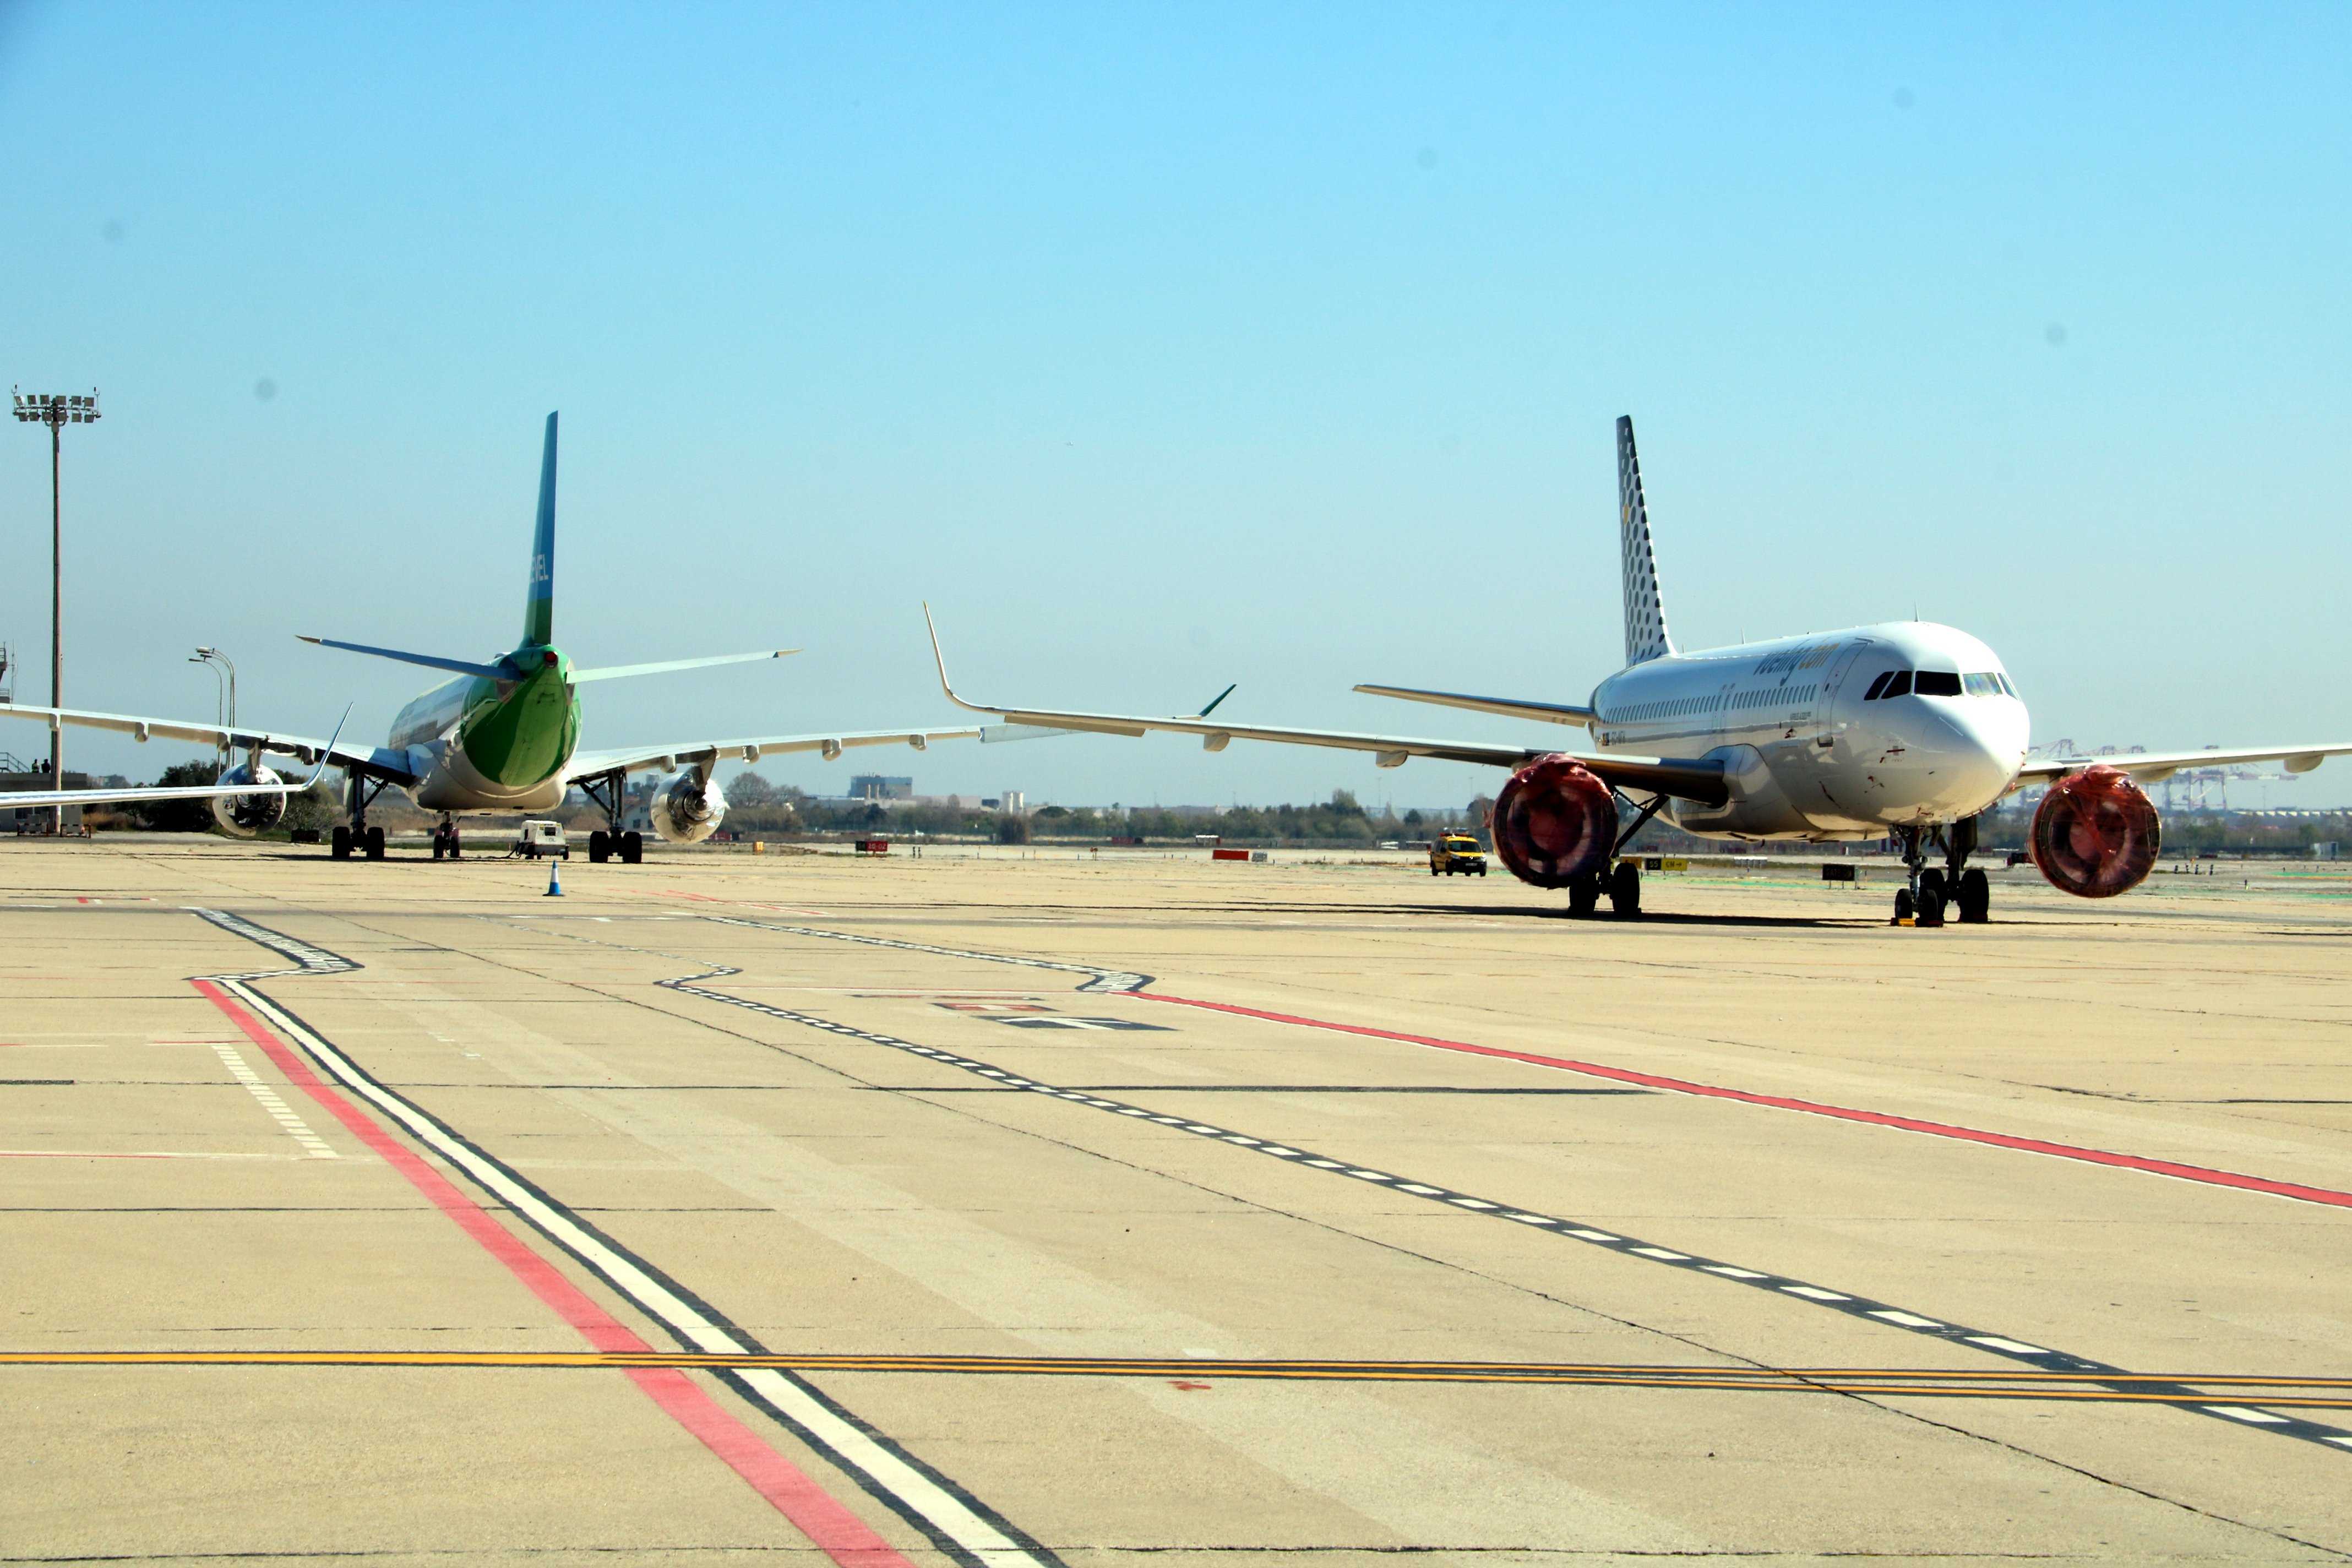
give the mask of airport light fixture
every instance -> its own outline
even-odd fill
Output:
[[[226,668],[226,728],[233,731],[236,725],[236,676],[234,662],[222,651],[211,647],[197,647],[193,662],[216,663]]]
[[[225,761],[229,748],[226,731],[233,728],[235,710],[235,668],[233,663],[213,647],[199,647],[188,662],[198,663],[213,670],[216,679],[216,723],[223,725],[224,732],[216,745],[216,753]],[[223,666],[226,667],[226,683],[223,679]]]
[[[100,417],[98,395],[95,388],[89,395],[27,395],[13,390],[15,416],[20,423],[47,425],[52,437],[52,647],[50,707],[61,708],[61,518],[60,497],[61,430],[65,425],[96,423]],[[53,719],[50,725],[50,787],[64,789],[61,762],[61,722]],[[63,806],[53,807],[52,834],[63,835]]]

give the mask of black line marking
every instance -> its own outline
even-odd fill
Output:
[[[1827,1308],[1854,1319],[1955,1343],[2050,1372],[2139,1376],[2120,1367],[1901,1309],[1882,1300],[1670,1248],[1567,1217],[1532,1211],[1431,1183],[1423,1183],[1209,1124],[1103,1098],[1091,1091],[1044,1083],[968,1057],[692,984],[742,973],[722,964],[706,973],[655,982],[657,985],[833,1034],[893,1048],[991,1079],[995,1083],[1142,1121],[1308,1168],[1381,1186],[1426,1202],[1511,1222],[1624,1256],[1750,1287],[1780,1298]],[[961,958],[1089,974],[1097,978],[1080,989],[1141,990],[1153,977],[1087,965],[1012,957],[709,914],[703,919],[716,923]],[[2222,1405],[2176,1384],[2174,1408],[2303,1440],[2339,1452],[2352,1450],[2352,1430],[2240,1405]]]

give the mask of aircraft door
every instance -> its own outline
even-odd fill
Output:
[[[1853,700],[1843,690],[1847,677],[1863,653],[1873,645],[1871,638],[1858,638],[1838,650],[1830,662],[1822,680],[1820,697],[1814,708],[1816,717],[1815,736],[1832,738],[1844,734],[1853,718]]]

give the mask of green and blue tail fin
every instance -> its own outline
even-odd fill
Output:
[[[558,415],[551,411],[546,420],[542,464],[522,641],[524,646],[545,646],[552,642],[552,562],[554,537],[558,432]]]

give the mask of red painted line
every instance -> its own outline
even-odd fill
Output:
[[[604,1309],[424,1160],[386,1132],[372,1117],[313,1072],[306,1062],[234,999],[205,979],[191,983],[228,1017],[284,1074],[404,1176],[600,1352],[649,1351],[652,1346]],[[626,1373],[656,1404],[726,1463],[842,1568],[913,1568],[911,1563],[817,1483],[729,1413],[680,1370],[628,1368]]]
[[[1722,1100],[2106,1166],[2333,1206],[2352,1208],[2352,1193],[2195,1165],[1990,1131],[1918,1119],[1705,1084],[1591,1062],[1534,1054],[1149,992],[1134,992],[1138,999],[1167,1003],[1289,1025],[1393,1041],[1458,1053],[1517,1061],[1689,1096]]]

